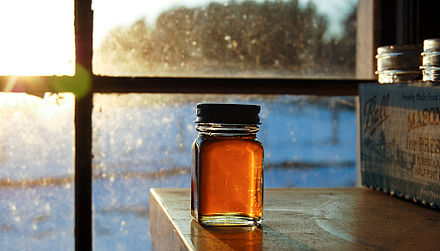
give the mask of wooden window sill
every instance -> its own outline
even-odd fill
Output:
[[[327,250],[352,250],[367,249],[380,250],[415,249],[434,250],[440,246],[440,239],[437,235],[440,231],[440,213],[396,198],[390,197],[383,193],[365,188],[344,188],[316,189],[292,188],[290,189],[265,189],[264,196],[264,215],[263,226],[252,231],[239,228],[204,228],[192,219],[190,212],[190,189],[150,189],[150,228],[153,250],[299,250],[308,249]]]

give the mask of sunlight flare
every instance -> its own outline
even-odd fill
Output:
[[[0,16],[0,35],[2,38],[0,41],[0,75],[6,76],[11,75],[28,76],[73,75],[75,66],[74,23],[73,1],[44,0],[40,1],[13,0],[15,1],[0,1],[0,8],[3,12]]]

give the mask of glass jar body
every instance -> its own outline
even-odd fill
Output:
[[[434,81],[439,82],[440,80],[440,67],[430,66],[424,66],[426,67],[421,67],[423,74],[423,81]]]
[[[378,78],[378,82],[381,84],[393,84],[410,81],[416,80],[420,76],[420,72],[418,71],[407,71],[391,70],[387,70],[389,71],[385,71],[377,72]]]
[[[198,124],[197,128],[199,134],[193,145],[192,175],[191,186],[191,214],[201,224],[205,226],[257,226],[261,224],[263,213],[263,160],[264,152],[262,144],[257,140],[256,133],[259,128],[255,125],[209,124]]]

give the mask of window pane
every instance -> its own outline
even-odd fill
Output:
[[[74,250],[74,192],[73,188],[74,166],[74,100],[73,95],[64,94],[56,95],[45,94],[44,99],[20,93],[0,93],[0,250],[59,250],[61,246],[63,250]]]
[[[0,3],[0,32],[1,36],[0,43],[0,75],[74,75],[75,46],[74,41],[74,10],[73,12],[74,1],[44,0],[33,1],[25,0],[2,0]]]
[[[94,0],[94,47],[93,70],[96,74],[122,76],[158,76],[265,77],[354,78],[356,33],[356,20],[357,0],[299,0],[271,1],[254,0],[240,1],[225,0],[143,1],[139,0],[117,1]]]
[[[226,102],[259,104],[262,108],[261,114],[262,122],[258,136],[265,149],[265,158],[264,187],[341,187],[354,186],[356,181],[355,167],[356,151],[356,126],[354,97],[334,97],[330,98],[306,96],[210,95],[191,95],[127,94],[122,95],[102,94],[95,94],[93,116],[93,196],[94,248],[98,250],[138,250],[150,248],[151,243],[148,224],[149,188],[156,187],[190,187],[191,146],[197,134],[194,125],[196,102]]]

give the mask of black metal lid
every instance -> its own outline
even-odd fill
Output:
[[[198,103],[196,111],[197,119],[193,122],[198,123],[214,123],[237,124],[260,124],[260,119],[259,114],[260,110],[260,106],[256,105],[238,104],[230,104],[208,103]]]

